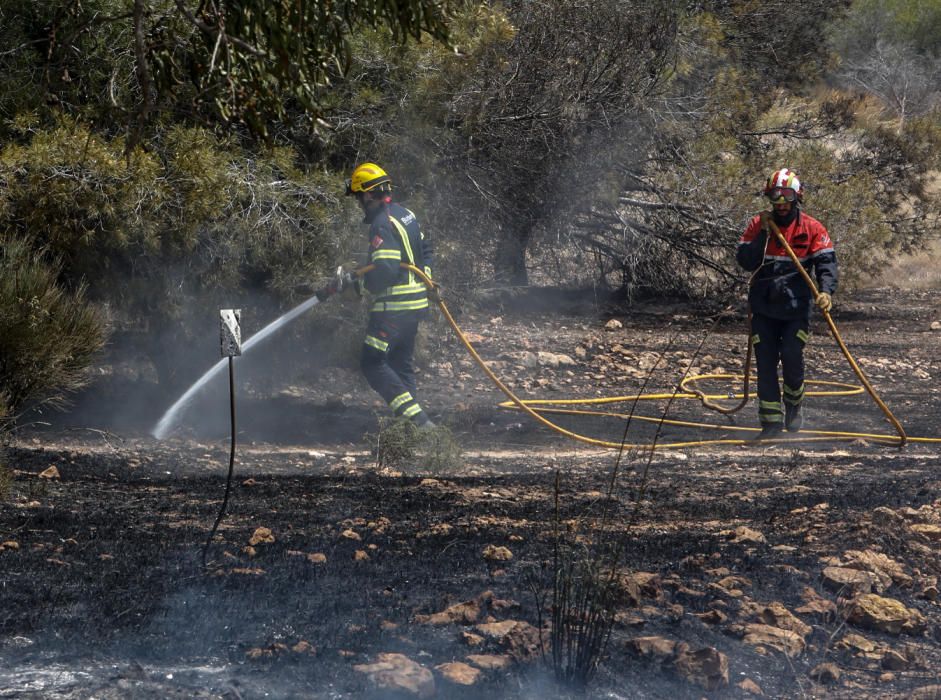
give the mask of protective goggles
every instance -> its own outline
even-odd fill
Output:
[[[798,194],[796,190],[792,188],[776,187],[767,191],[766,194],[772,203],[776,203],[793,202],[797,200]]]

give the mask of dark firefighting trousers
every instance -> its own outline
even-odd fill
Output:
[[[796,406],[802,402],[804,395],[804,347],[809,338],[809,317],[784,320],[753,313],[751,321],[751,330],[758,375],[759,420],[762,424],[783,423],[784,417],[781,388],[778,377],[778,364],[782,366],[783,382],[783,401]]]
[[[370,313],[360,361],[361,369],[370,386],[387,402],[395,415],[409,418],[418,425],[422,425],[429,420],[417,400],[413,357],[419,322],[426,315],[426,311],[404,311],[394,312],[384,311]]]

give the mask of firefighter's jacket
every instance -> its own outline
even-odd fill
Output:
[[[376,266],[364,275],[363,281],[365,288],[375,297],[370,312],[385,312],[418,311],[429,308],[427,287],[414,272],[400,267],[401,262],[409,263],[422,270],[430,277],[433,260],[433,250],[430,240],[425,237],[413,212],[395,203],[389,203],[377,212],[370,222],[368,263]]]
[[[775,236],[768,231],[763,231],[760,217],[756,215],[748,224],[738,246],[736,260],[746,271],[756,271],[753,277],[749,294],[749,303],[753,312],[773,318],[785,320],[809,317],[813,302],[811,290]],[[836,256],[829,234],[823,224],[799,210],[791,224],[779,228],[803,266],[816,282],[819,291],[833,295],[837,287],[838,276]]]

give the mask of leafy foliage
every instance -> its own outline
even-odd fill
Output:
[[[85,369],[91,359],[103,346],[105,335],[105,318],[85,301],[85,289],[80,286],[69,292],[58,283],[59,263],[47,261],[43,254],[32,249],[24,240],[3,236],[0,240],[0,413],[6,416],[5,421],[13,419],[29,404],[62,404],[66,394],[81,387],[87,379]]]
[[[0,98],[0,108],[25,101],[41,111],[44,103],[67,108],[74,116],[96,110],[101,118],[122,114],[120,123],[131,127],[129,146],[135,146],[155,113],[168,109],[184,119],[243,126],[256,136],[268,137],[271,123],[299,116],[312,123],[320,116],[324,92],[348,64],[348,36],[364,27],[387,27],[397,42],[428,36],[445,41],[451,0],[376,0],[366,3],[349,0],[328,3],[251,0],[230,3],[203,0],[195,4],[181,0],[63,0],[45,3],[12,0],[0,8],[0,35],[12,49],[0,53],[0,73],[9,72],[11,90]]]
[[[348,63],[347,36],[360,27],[387,26],[396,41],[428,35],[442,40],[447,38],[446,3],[435,0],[379,0],[367,3],[350,1],[327,3],[286,1],[225,3],[206,0],[191,12],[184,0],[174,0],[175,17],[161,17],[144,26],[145,18],[155,14],[148,7],[138,20],[137,1],[135,5],[135,29],[146,34],[147,62],[138,57],[138,65],[153,72],[156,94],[172,94],[181,86],[188,85],[191,99],[198,104],[211,104],[222,121],[240,120],[254,133],[265,135],[270,122],[284,118],[292,104],[313,118],[320,113],[321,92]]]

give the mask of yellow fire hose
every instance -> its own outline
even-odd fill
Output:
[[[703,402],[722,399],[742,399],[736,410],[757,394],[748,392],[748,360],[744,375],[726,374],[707,374],[684,377],[676,391],[664,393],[650,393],[590,399],[526,400],[520,398],[496,376],[477,352],[451,314],[439,293],[440,286],[416,266],[401,262],[400,266],[414,273],[428,288],[430,297],[437,305],[450,326],[481,370],[509,400],[501,403],[500,407],[518,409],[549,429],[568,438],[592,446],[623,450],[642,450],[671,449],[712,445],[744,445],[751,441],[740,438],[730,438],[664,443],[624,443],[593,438],[570,431],[546,418],[543,414],[595,416],[653,423],[659,425],[743,431],[751,433],[760,432],[759,428],[745,427],[687,421],[615,412],[563,407],[680,399],[698,399]],[[806,396],[851,396],[867,390],[895,427],[899,435],[840,431],[804,430],[797,436],[762,440],[763,444],[771,443],[806,442],[841,440],[867,440],[901,446],[907,442],[920,443],[941,443],[941,438],[906,436],[903,428],[879,397],[845,346],[829,314],[824,312],[832,333],[865,388],[836,381],[808,380],[807,384],[830,387],[826,390],[807,391]],[[702,380],[745,380],[744,392],[736,394],[707,394],[691,385]],[[773,222],[769,222],[815,294],[817,289]],[[356,270],[354,274],[361,277],[375,266],[369,265]],[[732,410],[713,404],[718,409],[729,414]]]

